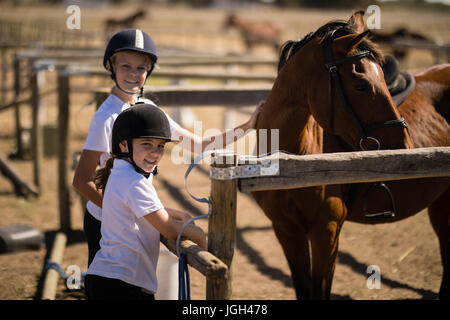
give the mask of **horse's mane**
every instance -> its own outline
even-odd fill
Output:
[[[335,20],[324,25],[315,31],[308,34],[304,37],[298,40],[289,40],[283,44],[280,50],[280,56],[278,66],[278,73],[287,61],[307,43],[314,37],[318,37],[320,43],[322,43],[328,34],[334,30],[336,37],[338,37],[354,33],[356,32],[353,25],[345,21]],[[376,62],[382,65],[384,60],[382,52],[375,43],[366,38],[364,38],[357,48],[359,50],[371,52],[371,58]]]

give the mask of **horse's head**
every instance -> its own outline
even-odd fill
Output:
[[[348,22],[331,22],[318,29],[314,34],[310,35],[306,43],[302,44],[301,52],[289,54],[292,58],[291,68],[300,68],[300,62],[305,71],[302,83],[307,86],[306,94],[309,111],[325,131],[337,135],[355,150],[409,148],[411,144],[405,123],[393,102],[386,85],[381,67],[383,56],[376,46],[366,38],[368,31],[364,32],[364,22],[362,18],[363,13],[355,13]],[[309,59],[310,63],[305,62]]]
[[[232,27],[234,27],[237,23],[239,19],[235,13],[230,13],[225,20],[223,24],[223,30],[225,31]]]

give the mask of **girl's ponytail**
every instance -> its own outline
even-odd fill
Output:
[[[96,173],[94,180],[95,185],[98,190],[102,190],[104,192],[106,185],[112,169],[115,157],[113,156],[106,161],[105,166],[97,170]]]

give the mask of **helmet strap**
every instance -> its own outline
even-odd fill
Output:
[[[144,96],[144,87],[141,87],[140,90],[140,94],[139,92],[138,99],[145,97]]]
[[[132,139],[127,139],[128,151],[128,153],[122,153],[124,154],[128,157],[136,172],[143,175],[144,177],[148,179],[151,173],[145,171],[138,166],[135,162],[133,158]]]

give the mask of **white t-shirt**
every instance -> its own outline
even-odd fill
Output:
[[[134,167],[127,161],[116,158],[104,192],[103,211],[101,229],[102,237],[100,243],[101,249],[97,252],[93,261],[89,267],[87,273],[120,280],[145,289],[150,292],[156,293],[157,285],[156,270],[160,247],[160,233],[143,216],[164,208],[151,181],[135,171]]]
[[[102,104],[95,113],[91,120],[87,137],[83,149],[102,152],[100,159],[100,165],[103,166],[109,157],[112,150],[111,144],[113,124],[118,115],[123,111],[129,108],[129,104],[125,103],[116,96],[111,93],[106,100]],[[91,201],[88,201],[87,206],[89,213],[97,219],[101,221],[101,215],[102,209]],[[181,126],[166,114],[169,121],[172,134],[172,138],[175,138],[175,131]],[[145,99],[140,99],[139,102],[155,105],[151,100]]]

